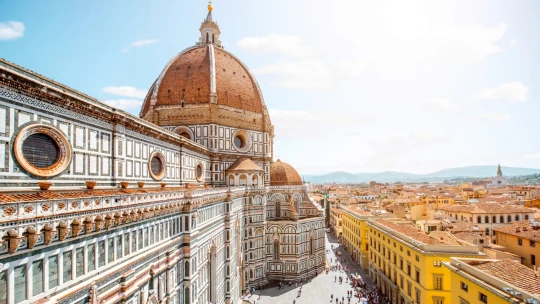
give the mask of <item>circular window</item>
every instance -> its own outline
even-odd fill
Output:
[[[22,168],[31,174],[42,177],[51,177],[59,174],[67,168],[71,160],[71,148],[67,139],[62,133],[50,125],[38,124],[33,124],[21,129],[14,142],[14,151],[15,157]]]
[[[33,166],[40,169],[47,168],[53,165],[58,161],[59,155],[59,148],[54,139],[46,134],[41,133],[37,133],[31,135],[26,138],[22,144],[22,150],[24,158]]]
[[[204,169],[202,163],[198,163],[196,167],[196,177],[197,181],[201,182],[203,180],[204,174]]]
[[[235,146],[239,148],[243,148],[245,145],[245,143],[242,137],[238,136],[235,136],[234,141]]]
[[[238,130],[233,133],[233,145],[236,150],[243,153],[248,152],[251,148],[252,144],[252,140],[251,136],[247,131],[243,130]]]
[[[166,169],[165,171],[166,165],[165,158],[163,154],[157,151],[155,151],[149,156],[148,169],[151,177],[155,180],[161,180],[165,177]]]

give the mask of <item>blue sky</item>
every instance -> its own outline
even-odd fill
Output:
[[[243,60],[255,75],[261,87],[276,130],[275,157],[291,163],[303,174],[342,170],[353,172],[368,172],[388,170],[425,173],[454,166],[496,164],[540,168],[540,142],[535,135],[539,129],[540,41],[540,1],[312,1],[296,0],[251,1],[215,0],[214,17],[220,26],[224,47]],[[206,14],[206,1],[0,1],[0,56],[87,94],[136,114],[142,97],[170,58],[197,41],[199,27]]]

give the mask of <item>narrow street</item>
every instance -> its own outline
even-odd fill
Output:
[[[336,304],[335,300],[337,296],[341,302],[343,299],[345,303],[360,303],[359,298],[353,297],[349,301],[347,297],[347,292],[353,289],[351,288],[350,281],[344,282],[347,275],[344,270],[329,271],[327,275],[324,271],[315,278],[310,280],[301,287],[293,285],[289,286],[287,285],[281,289],[275,287],[262,290],[260,298],[258,292],[250,297],[244,299],[254,304],[306,303],[313,304],[323,303],[328,304],[331,302]],[[349,254],[341,248],[337,249],[339,245],[336,238],[329,233],[326,233],[326,247],[329,251],[326,253],[327,265],[336,265],[336,252],[340,251],[342,255],[338,258],[346,260],[341,266],[348,266],[351,274],[359,273],[369,289],[373,284],[369,278],[367,272],[362,271],[359,265],[354,263]],[[343,283],[339,284],[339,277],[343,277]],[[332,301],[331,298],[332,293],[334,297]],[[332,246],[334,246],[334,250],[331,250]],[[301,288],[301,294],[298,293]]]

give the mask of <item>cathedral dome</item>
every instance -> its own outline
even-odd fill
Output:
[[[239,59],[229,52],[225,51],[220,39],[221,32],[217,23],[213,18],[210,4],[208,14],[201,24],[199,41],[193,46],[186,49],[175,56],[169,61],[152,85],[145,99],[140,112],[140,117],[159,126],[162,126],[179,134],[189,133],[188,127],[213,124],[238,129],[272,133],[273,129],[261,91],[255,79],[248,69]],[[196,139],[190,134],[188,139],[205,142],[200,137]]]
[[[186,107],[192,105],[209,104],[215,100],[216,104],[259,114],[263,114],[263,102],[257,82],[244,64],[232,54],[211,44],[195,46],[187,49],[175,56],[165,67],[151,88],[145,99],[140,116],[145,117],[152,108],[173,105]]]
[[[297,171],[290,165],[286,163],[282,162],[278,158],[278,160],[270,165],[270,186],[297,185],[302,185],[303,183],[301,178]]]

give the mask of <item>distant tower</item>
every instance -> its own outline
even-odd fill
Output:
[[[502,177],[502,172],[500,164],[498,165],[497,176]]]
[[[220,32],[218,24],[213,19],[212,12],[213,8],[212,6],[212,2],[208,2],[208,12],[207,16],[201,25],[200,30],[201,35],[198,42],[195,44],[199,45],[212,44],[218,47],[223,48],[219,39]]]

